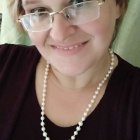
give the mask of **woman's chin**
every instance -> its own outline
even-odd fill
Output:
[[[66,76],[71,76],[71,77],[80,75],[81,74],[85,71],[85,68],[80,66],[71,66],[73,65],[69,66],[71,65],[67,66],[66,65],[64,66],[60,65],[62,66],[59,65],[58,67],[58,65],[53,67],[55,67],[55,71],[56,70],[62,74]]]

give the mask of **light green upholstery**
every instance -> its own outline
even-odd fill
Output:
[[[30,41],[26,33],[24,33],[17,31],[17,29],[15,27],[14,23],[13,23],[9,13],[9,11],[7,7],[7,0],[0,0],[0,4],[2,4],[2,21],[0,35],[0,44],[5,43],[23,44],[27,45],[30,44]]]
[[[124,17],[119,31],[116,39],[113,46],[116,53],[117,53],[121,56],[126,60],[135,65],[140,67],[140,0],[129,0],[129,3],[127,11]]]
[[[126,60],[135,65],[140,67],[140,7],[140,0],[129,0],[129,4],[127,12],[125,15],[119,30],[117,37],[114,43],[113,44],[114,51],[117,53]],[[12,21],[8,12],[6,0],[0,0],[0,4],[2,4],[3,10],[3,14],[2,27],[0,35],[0,43],[14,43],[19,44],[17,43],[29,45],[31,43],[28,37],[25,33],[19,33],[16,29]]]

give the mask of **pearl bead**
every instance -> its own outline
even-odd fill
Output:
[[[42,97],[42,102],[45,102],[45,96]]]
[[[50,140],[50,138],[48,137],[46,137],[46,140]]]
[[[97,96],[95,95],[94,94],[92,98],[95,99],[96,99]]]
[[[93,104],[94,103],[94,99],[91,99],[91,103]]]
[[[80,131],[81,129],[78,125],[76,128],[77,131]]]
[[[46,89],[43,89],[43,93],[47,92],[46,91]]]
[[[75,136],[71,136],[71,140],[75,140]]]
[[[74,134],[75,136],[79,134],[78,133],[77,131],[74,131]]]
[[[43,116],[44,114],[45,113],[41,111],[41,115]]]
[[[90,104],[89,103],[88,108],[91,108],[92,106],[92,104]]]
[[[86,108],[86,112],[89,112],[89,108]]]
[[[81,117],[83,118],[80,120],[85,121],[85,117]]]
[[[43,122],[41,122],[41,126],[44,126],[46,124]]]
[[[41,116],[41,120],[43,121],[45,119],[44,116]]]
[[[47,135],[47,133],[45,132],[43,132],[43,136],[46,137]]]
[[[46,94],[42,94],[43,98],[47,95]],[[43,92],[47,90],[43,89]]]
[[[45,131],[45,127],[43,125],[42,130],[43,131]]]
[[[79,126],[82,126],[83,124],[82,120],[81,122],[78,123]]]
[[[43,105],[41,108],[41,109],[43,112],[45,108],[44,107]]]
[[[101,83],[99,83],[100,88],[103,84]]]
[[[84,114],[85,118],[87,115],[87,113],[85,111]]]

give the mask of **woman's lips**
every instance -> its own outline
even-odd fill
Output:
[[[52,48],[55,54],[56,52],[56,55],[63,56],[69,56],[76,55],[82,51],[83,49],[84,47],[85,49],[86,44],[90,41],[86,41],[82,43],[78,43],[73,45],[57,45],[59,44],[54,45],[50,45]]]
[[[74,45],[51,45],[51,48],[52,46],[55,50],[56,49],[63,51],[67,51],[65,52],[75,50],[84,46],[88,41],[84,41],[86,42],[76,44]]]

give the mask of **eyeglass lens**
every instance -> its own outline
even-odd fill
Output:
[[[62,13],[64,13],[65,17],[72,25],[77,25],[84,24],[93,20],[95,20],[99,17],[100,13],[100,8],[97,1],[95,0],[91,1],[83,2],[77,4],[73,4],[73,5],[66,7],[62,10]],[[23,25],[27,31],[34,31],[32,32],[47,30],[50,28],[51,24],[51,17],[52,19],[54,15],[49,14],[51,13],[45,12],[34,12],[36,13],[32,13],[22,16],[21,21]]]

